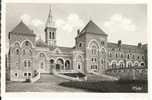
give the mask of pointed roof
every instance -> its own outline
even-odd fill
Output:
[[[53,20],[52,14],[51,5],[50,8],[49,13],[46,23],[46,27],[54,27],[55,26]]]
[[[80,34],[83,33],[93,33],[105,35],[107,36],[107,35],[101,28],[100,30],[100,26],[99,28],[91,19],[81,32]]]
[[[16,26],[11,32],[11,33],[23,35],[35,35],[32,30],[28,28],[29,27],[25,25],[23,21],[22,21],[17,25]]]

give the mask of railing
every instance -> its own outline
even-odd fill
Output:
[[[68,80],[75,81],[83,81],[85,79],[81,79],[78,77],[74,78],[74,77],[67,76],[63,74],[59,73],[54,69],[53,70],[53,74],[57,76]]]
[[[40,71],[38,74],[30,79],[30,82],[33,83],[40,79]]]

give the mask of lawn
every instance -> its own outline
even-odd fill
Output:
[[[134,92],[141,93],[147,93],[148,89],[147,91],[148,87],[147,89],[147,82],[145,81],[122,81],[108,82],[104,81],[94,82],[83,81],[85,82],[64,82],[59,84],[62,86],[74,88],[80,88],[85,90],[89,92],[110,92],[114,93],[112,92],[117,93],[117,92],[130,93]],[[136,86],[136,89],[133,89],[133,87],[135,88]],[[138,89],[140,88],[141,90]]]

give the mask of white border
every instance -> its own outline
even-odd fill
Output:
[[[30,0],[9,0],[5,1],[3,0],[2,3],[2,18],[1,16],[2,22],[1,26],[2,25],[1,29],[2,33],[1,40],[2,47],[1,60],[2,60],[1,63],[2,68],[1,69],[1,93],[2,99],[11,100],[27,100],[27,99],[31,100],[35,99],[40,100],[44,99],[48,100],[52,99],[53,100],[58,100],[62,99],[71,100],[79,100],[84,99],[91,100],[95,99],[104,100],[150,100],[150,99],[152,100],[152,97],[149,96],[152,95],[151,91],[152,89],[151,85],[147,86],[149,87],[149,93],[65,93],[47,92],[41,92],[43,93],[37,92],[33,92],[27,93],[23,92],[19,93],[20,92],[6,93],[5,90],[5,17],[6,7],[6,3],[46,3],[95,3],[110,4],[108,3],[117,4],[125,3],[130,4],[139,4],[146,3],[148,6],[148,21],[147,19],[148,25],[148,47],[148,65],[149,69],[148,72],[149,84],[151,84],[152,78],[152,77],[149,76],[152,76],[151,63],[152,51],[151,46],[152,48],[151,41],[152,34],[151,36],[151,23],[152,25],[151,14],[152,8],[150,0],[74,0],[76,1],[70,0]]]

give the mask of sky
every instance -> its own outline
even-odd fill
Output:
[[[147,43],[147,6],[143,4],[71,4],[67,3],[69,4],[51,4],[53,19],[55,23],[57,30],[56,36],[57,40],[57,45],[60,46],[69,47],[73,47],[75,44],[75,38],[77,34],[77,29],[78,29],[82,30],[87,23],[91,20],[95,23],[107,34],[108,34],[108,42],[112,42],[117,43],[118,40],[122,40],[122,43],[126,44],[137,45],[139,41],[143,44]],[[44,30],[50,7],[50,4],[41,4],[23,3],[25,4],[19,3],[7,3],[6,6],[6,37],[8,37],[8,32],[9,32],[22,20],[29,28],[33,30],[36,35],[36,39],[40,39],[44,40],[45,38],[45,34]],[[5,41],[8,43],[8,40]]]

